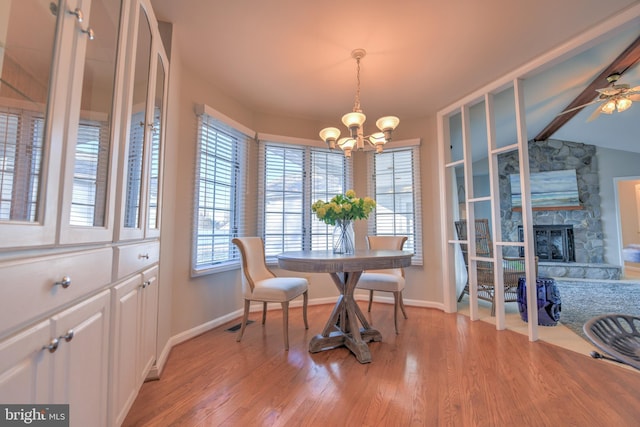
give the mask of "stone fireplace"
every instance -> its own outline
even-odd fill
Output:
[[[574,262],[588,264],[604,264],[604,244],[601,220],[599,184],[596,151],[596,146],[557,140],[548,140],[529,143],[530,172],[575,169],[580,203],[580,209],[542,209],[533,211],[533,224],[541,229],[541,239],[556,241],[556,234],[544,236],[550,231],[545,229],[554,225],[560,230],[571,227],[571,232],[565,231],[565,235],[571,233],[574,241],[571,249],[562,243],[556,248],[561,248],[564,254],[572,253],[568,260],[554,259],[553,247],[546,252],[551,259],[539,262],[553,262],[557,264],[564,262]],[[512,208],[509,175],[519,171],[518,152],[508,152],[500,155],[498,159],[500,182],[500,202],[503,239],[509,241],[521,241],[518,227],[522,225],[522,213]],[[518,256],[518,249],[514,248],[510,256]]]

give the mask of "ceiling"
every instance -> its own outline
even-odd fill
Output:
[[[180,59],[187,68],[209,80],[224,93],[253,111],[311,119],[341,128],[340,117],[353,108],[356,85],[356,62],[351,56],[352,49],[363,48],[368,52],[361,62],[361,105],[370,122],[383,115],[397,115],[402,120],[427,117],[612,17],[622,13],[636,14],[624,26],[604,36],[580,53],[526,78],[527,128],[531,140],[632,42],[640,35],[640,15],[637,0],[546,0],[524,1],[502,0],[453,0],[449,1],[405,0],[394,2],[375,0],[325,0],[321,1],[279,0],[261,1],[239,0],[151,0],[157,18],[172,23]],[[623,113],[600,117],[591,123],[585,123],[595,106],[587,107],[551,137],[640,153],[640,102]],[[629,68],[619,82],[640,85],[640,66]]]

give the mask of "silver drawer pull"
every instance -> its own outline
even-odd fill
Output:
[[[54,283],[54,286],[61,286],[66,289],[67,288],[71,285],[71,279],[69,276],[65,276],[59,281]]]
[[[87,34],[90,41],[93,41],[95,38],[95,34],[92,28],[88,27],[85,31],[85,29],[81,29],[81,32]]]
[[[84,16],[82,10],[78,8],[76,8],[72,11],[68,11],[68,13],[75,16],[78,23],[82,23],[84,19]],[[89,40],[94,40],[95,36],[94,30],[89,27],[86,29],[79,28],[81,32],[87,34]]]
[[[68,13],[75,16],[77,20],[78,23],[82,23],[83,21],[83,13],[81,9],[77,8],[76,8],[72,11],[68,11]]]
[[[74,335],[74,331],[73,329],[69,329],[66,334],[59,337],[59,339],[63,339],[67,342],[69,342],[73,339]]]
[[[143,254],[140,254],[138,255],[139,259],[149,259],[149,254],[147,253]]]
[[[43,346],[42,350],[47,349],[50,353],[54,353],[57,349],[59,344],[59,339],[57,338],[53,338],[48,345]]]

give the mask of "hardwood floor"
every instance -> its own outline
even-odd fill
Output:
[[[255,322],[247,327],[242,342],[236,343],[236,334],[224,331],[239,320],[217,328],[173,348],[160,381],[145,382],[123,426],[515,426],[636,426],[640,417],[640,372],[614,363],[596,359],[541,341],[529,342],[527,336],[511,331],[496,331],[494,326],[484,321],[472,322],[463,314],[449,314],[433,309],[407,307],[408,320],[399,319],[400,336],[394,333],[392,305],[374,304],[369,321],[382,332],[383,341],[369,344],[373,359],[371,364],[360,364],[345,347],[313,354],[307,351],[309,339],[321,331],[333,306],[327,305],[309,306],[309,330],[304,330],[301,308],[292,308],[289,317],[290,351],[283,351],[280,310],[269,311],[265,327],[260,324],[260,313],[251,313]]]

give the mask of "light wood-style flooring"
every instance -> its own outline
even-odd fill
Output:
[[[266,326],[260,325],[260,313],[252,313],[253,324],[249,325],[241,342],[235,342],[236,334],[224,330],[240,321],[231,322],[174,347],[159,381],[145,382],[123,426],[486,426],[637,426],[640,419],[640,371],[569,350],[542,341],[530,342],[526,335],[512,331],[496,331],[495,326],[485,321],[472,322],[463,314],[448,314],[436,309],[407,307],[408,320],[399,319],[400,336],[394,333],[391,305],[374,303],[369,319],[382,333],[384,341],[369,344],[373,359],[371,364],[360,364],[345,347],[314,354],[308,352],[309,339],[323,329],[332,305],[309,306],[309,330],[304,330],[301,308],[292,308],[290,315],[290,351],[283,350],[280,310],[268,311]],[[367,304],[360,301],[364,312]]]

